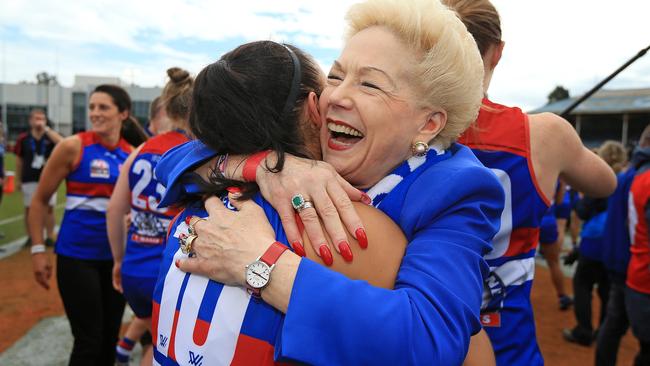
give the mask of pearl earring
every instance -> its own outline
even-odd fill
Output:
[[[412,154],[415,156],[421,157],[426,155],[429,149],[429,145],[428,144],[424,142],[419,141],[412,144]]]

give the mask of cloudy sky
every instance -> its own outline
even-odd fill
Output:
[[[196,74],[205,65],[219,58],[221,54],[246,41],[268,39],[292,43],[305,49],[327,70],[341,49],[345,10],[354,0],[245,0],[233,1],[211,0],[65,0],[59,1],[37,0],[0,1],[0,82],[35,81],[35,74],[41,71],[55,74],[63,85],[71,86],[75,75],[115,76],[142,86],[164,85],[165,71],[169,66],[181,66]],[[545,104],[547,96],[558,84],[568,88],[572,96],[583,93],[645,47],[650,46],[650,0],[493,0],[501,14],[506,49],[489,91],[491,98],[502,103],[531,109]],[[650,53],[628,68],[606,87],[611,88],[650,88]]]

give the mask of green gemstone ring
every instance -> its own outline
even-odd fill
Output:
[[[302,195],[300,194],[296,194],[292,197],[291,201],[293,208],[298,211],[302,209],[306,201]]]

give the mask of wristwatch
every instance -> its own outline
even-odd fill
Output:
[[[276,262],[288,247],[276,241],[259,257],[253,262],[246,266],[245,277],[248,292],[254,297],[260,297],[261,290],[267,286],[270,281],[270,276]]]

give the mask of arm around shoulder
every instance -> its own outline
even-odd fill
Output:
[[[395,290],[378,289],[362,281],[354,281],[305,259],[301,261],[296,275],[280,340],[276,348],[279,356],[314,364],[367,364],[371,363],[392,364],[461,364],[468,349],[470,336],[480,329],[478,315],[483,287],[483,276],[489,270],[482,256],[489,249],[491,240],[498,228],[503,202],[503,192],[495,176],[485,168],[476,167],[453,172],[438,172],[418,186],[414,184],[405,199],[405,211],[412,209],[413,213],[404,212],[401,225],[409,241],[397,278]]]

